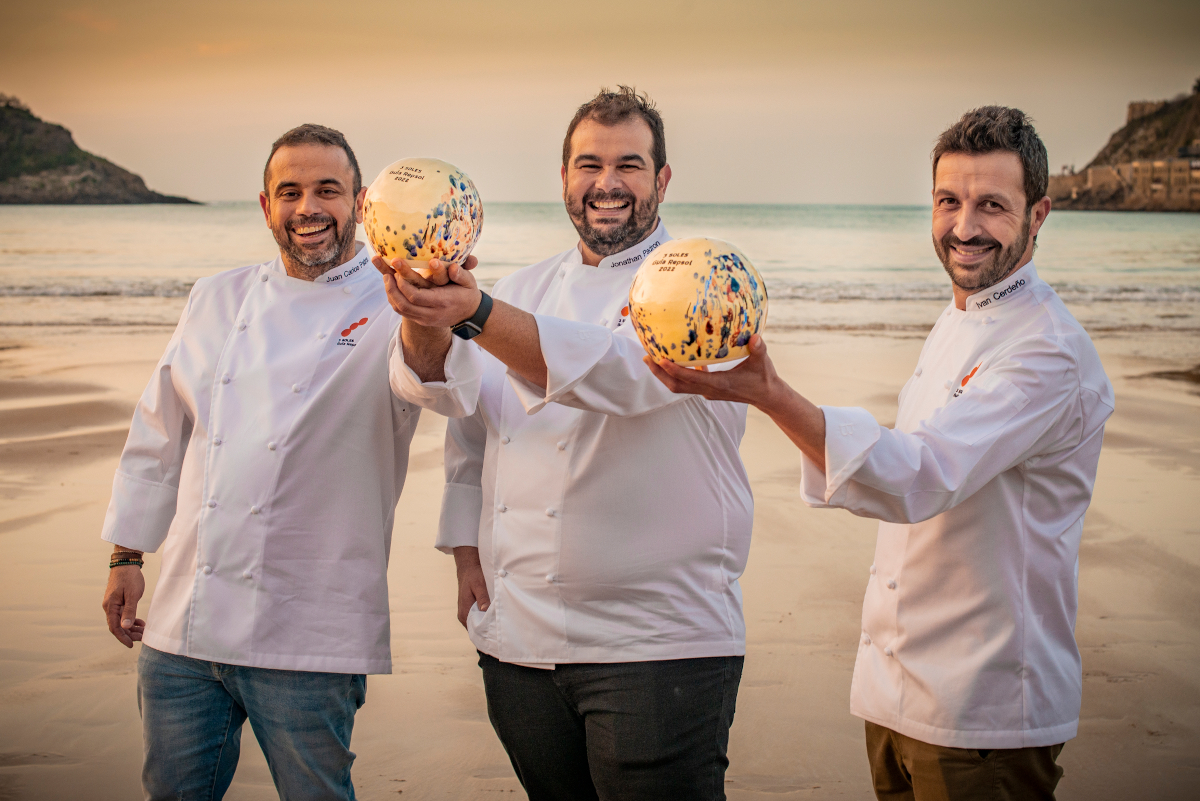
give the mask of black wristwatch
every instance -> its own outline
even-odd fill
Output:
[[[481,300],[474,314],[469,318],[451,327],[452,333],[465,340],[469,340],[477,336],[481,333],[493,307],[493,302],[491,296],[481,290]]]

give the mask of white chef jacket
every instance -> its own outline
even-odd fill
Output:
[[[406,476],[409,445],[420,410],[392,395],[387,375],[388,342],[400,319],[390,307],[368,249],[359,242],[356,257],[312,282],[287,276],[280,259],[199,279],[193,288],[179,324],[136,409],[115,478],[102,539],[149,553],[166,544],[142,642],[161,651],[223,663],[268,668],[349,673],[391,672],[389,611],[386,571],[395,508]]]
[[[746,565],[752,524],[752,495],[738,449],[745,428],[746,406],[671,393],[641,361],[645,352],[626,316],[630,283],[643,258],[670,238],[661,223],[649,239],[594,266],[585,265],[577,247],[500,280],[493,296],[535,315],[548,375],[546,391],[522,379],[476,345],[456,339],[446,361],[446,382],[423,383],[404,363],[400,337],[395,337],[390,363],[394,390],[404,398],[450,417],[444,458],[447,478],[437,546],[448,553],[454,546],[478,546],[491,603],[486,613],[473,606],[467,619],[470,638],[479,650],[507,662],[546,667],[561,663],[647,661],[745,654],[745,632],[738,579]]]
[[[881,520],[874,566],[870,567],[850,708],[858,716],[924,742],[962,748],[1017,748],[1062,743],[1077,733],[1082,687],[1081,659],[1073,634],[1076,614],[1078,554],[1084,515],[1092,494],[1105,423],[1114,408],[1113,392],[1090,338],[1030,263],[1001,283],[969,297],[962,311],[952,305],[942,313],[925,343],[915,371],[901,391],[895,430],[883,429],[864,409],[823,407],[826,424],[826,471],[804,458],[802,498],[811,506],[834,506]]]

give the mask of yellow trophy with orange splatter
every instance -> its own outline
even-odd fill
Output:
[[[732,244],[716,239],[700,237],[667,242],[642,264],[634,278],[630,292],[630,319],[646,351],[657,360],[664,358],[685,366],[698,366],[728,361],[747,356],[749,339],[764,328],[767,312],[767,292],[761,276],[742,252]]]
[[[390,261],[398,257],[405,259],[409,266],[422,275],[429,275],[428,263],[432,259],[462,264],[478,242],[483,226],[483,208],[475,185],[462,170],[444,161],[430,158],[406,158],[387,166],[368,188],[364,208],[364,229],[375,252]]]

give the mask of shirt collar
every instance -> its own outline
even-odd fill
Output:
[[[1016,297],[1024,295],[1039,280],[1033,262],[1031,261],[998,283],[968,297],[965,302],[965,311],[969,313],[977,311],[990,310],[1011,300]]]
[[[356,248],[354,256],[346,262],[328,271],[310,282],[299,279],[295,279],[298,283],[311,286],[323,286],[331,284],[344,285],[356,282],[373,273],[366,268],[370,265],[371,252],[362,241],[355,241]],[[286,277],[289,277],[280,255],[270,264],[270,268]]]
[[[333,283],[344,284],[360,279],[364,276],[372,273],[365,268],[370,266],[370,257],[371,251],[365,247],[364,242],[356,241],[356,249],[355,254],[350,260],[328,271],[315,279],[314,284],[329,284]]]
[[[660,217],[657,227],[651,235],[637,244],[616,254],[603,258],[596,268],[636,269],[646,257],[664,243],[671,239]],[[582,264],[582,257],[580,246],[578,245],[568,257],[567,261]]]

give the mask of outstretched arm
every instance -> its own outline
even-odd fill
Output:
[[[376,266],[384,273],[385,286],[391,306],[404,317],[402,329],[406,363],[425,381],[443,380],[438,377],[427,378],[421,369],[436,377],[429,364],[443,364],[450,345],[450,327],[473,316],[480,305],[481,292],[469,270],[476,264],[470,256],[463,267],[455,264],[444,265],[436,260],[430,262],[431,276],[429,281],[409,269],[404,260],[396,259],[390,263],[395,275],[388,275],[377,256]],[[534,316],[500,300],[494,300],[492,311],[482,331],[473,341],[523,378],[544,389],[547,381],[547,371],[540,345],[537,323]],[[410,339],[422,355],[411,360],[408,354]]]
[[[756,334],[749,341],[749,357],[733,369],[717,372],[683,367],[666,359],[656,362],[648,354],[644,360],[656,377],[673,392],[700,395],[710,400],[732,401],[752,405],[766,413],[806,456],[824,471],[825,464],[825,421],[823,411],[798,393],[779,377],[767,353],[767,347],[761,336]]]

